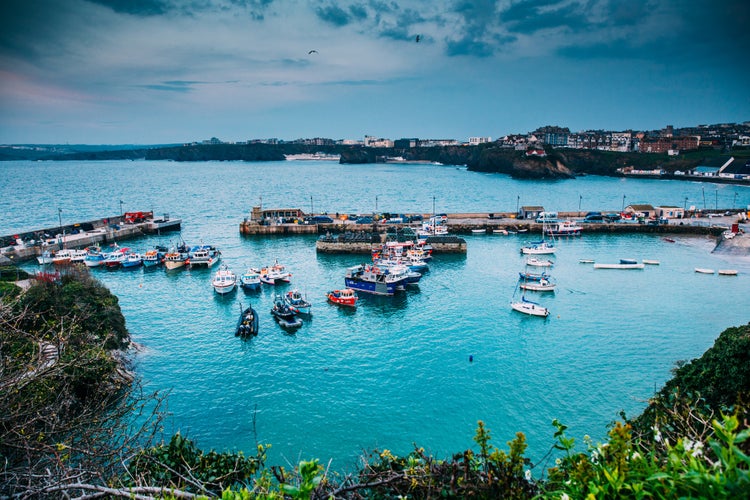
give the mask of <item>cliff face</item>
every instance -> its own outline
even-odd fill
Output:
[[[552,151],[546,157],[526,156],[524,152],[504,148],[483,148],[475,161],[468,163],[469,170],[504,173],[516,178],[535,179],[549,179],[572,178],[575,174],[567,167],[564,157]]]

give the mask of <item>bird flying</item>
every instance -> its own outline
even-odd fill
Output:
[[[313,50],[315,49],[311,50],[308,52],[308,56],[309,54],[318,53],[317,50]]]
[[[416,43],[419,43],[421,39],[421,35],[417,34],[419,35],[416,35],[415,39]]]

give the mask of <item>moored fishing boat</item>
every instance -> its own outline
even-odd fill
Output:
[[[144,267],[152,267],[157,266],[162,263],[164,258],[164,254],[160,251],[156,249],[152,249],[144,253],[142,259]]]
[[[576,236],[580,235],[583,228],[574,221],[569,220],[566,220],[552,223],[545,229],[547,235],[552,236]]]
[[[215,274],[211,282],[212,286],[216,293],[222,294],[227,294],[235,290],[237,279],[235,273],[230,270],[226,264],[222,264],[218,271]]]
[[[259,273],[261,282],[266,284],[273,285],[290,282],[292,274],[286,270],[285,266],[280,264],[277,261],[271,266],[264,267],[259,270],[255,270]]]
[[[41,265],[52,264],[53,262],[54,253],[48,250],[46,250],[36,257],[39,264]]]
[[[108,254],[103,253],[100,247],[90,247],[86,249],[87,253],[84,259],[84,264],[88,267],[97,267],[102,266]]]
[[[397,291],[404,290],[405,284],[405,278],[391,273],[386,269],[373,265],[359,265],[348,268],[345,277],[345,283],[346,287],[359,291],[379,295],[392,295]]]
[[[282,328],[291,329],[300,327],[303,323],[301,319],[297,317],[295,312],[291,310],[291,309],[280,295],[276,295],[274,299],[274,304],[271,310],[271,313]]]
[[[245,290],[258,290],[261,285],[260,275],[258,271],[252,268],[250,268],[241,275],[239,279],[241,287]]]
[[[191,248],[189,254],[189,263],[191,267],[203,266],[207,267],[211,267],[219,261],[221,257],[220,251],[212,245],[199,245]]]
[[[337,305],[351,307],[356,307],[358,297],[353,289],[347,288],[344,289],[328,291],[327,295],[327,299],[331,302]]]
[[[124,269],[134,269],[141,266],[143,262],[142,257],[139,253],[133,252],[128,252],[125,257],[121,262],[121,267]]]
[[[286,292],[283,297],[285,302],[294,313],[298,314],[311,315],[311,303],[304,298],[298,289],[293,289],[293,290]]]

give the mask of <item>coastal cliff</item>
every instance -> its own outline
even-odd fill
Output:
[[[360,145],[316,145],[292,143],[269,144],[265,143],[235,144],[192,144],[136,148],[71,150],[62,153],[52,148],[46,155],[36,150],[14,150],[12,155],[0,155],[0,161],[29,159],[62,161],[115,160],[135,159],[186,161],[280,161],[285,159],[285,155],[321,153],[339,155],[341,164],[364,164],[394,162],[431,162],[449,165],[465,165],[472,171],[503,173],[520,179],[561,179],[582,175],[623,176],[621,169],[649,170],[662,169],[668,176],[678,171],[686,172],[722,154],[711,148],[687,152],[674,156],[646,153],[603,151],[591,149],[556,149],[548,145],[544,147],[544,154],[539,150],[533,153],[501,146],[496,143],[473,145],[397,148],[364,147]],[[731,153],[747,159],[747,153]]]

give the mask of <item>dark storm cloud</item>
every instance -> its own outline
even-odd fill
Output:
[[[315,11],[316,15],[323,21],[336,26],[340,27],[348,25],[352,19],[352,16],[343,9],[337,5],[329,4],[329,5],[318,7]]]

